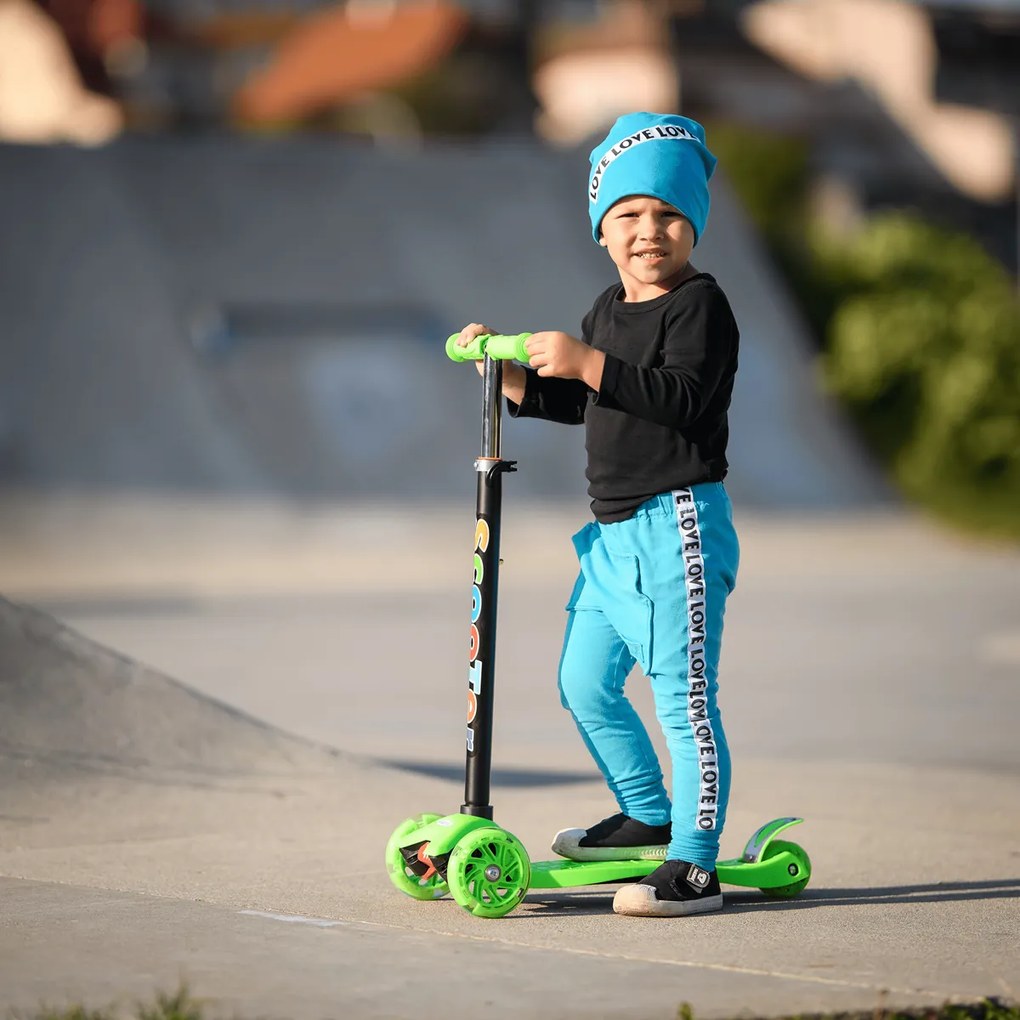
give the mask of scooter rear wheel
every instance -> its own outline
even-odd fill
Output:
[[[811,863],[807,853],[798,844],[780,840],[773,840],[765,849],[763,859],[767,860],[785,851],[791,854],[796,859],[789,867],[796,870],[796,874],[803,876],[787,885],[769,888],[764,888],[760,890],[766,897],[780,899],[793,898],[800,894],[809,882],[811,874]]]
[[[448,883],[435,871],[426,878],[418,874],[408,863],[401,848],[416,829],[421,828],[443,816],[433,813],[426,813],[403,820],[394,831],[389,840],[386,849],[386,864],[389,877],[396,888],[405,894],[419,900],[429,900],[441,898],[449,891]]]
[[[458,841],[449,859],[447,870],[447,878],[452,895],[460,906],[475,916],[486,918],[497,918],[508,914],[522,901],[530,885],[531,871],[530,859],[522,843],[509,832],[496,827],[486,827],[473,830]]]

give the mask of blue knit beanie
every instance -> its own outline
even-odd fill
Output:
[[[599,241],[601,221],[611,206],[622,198],[634,195],[646,195],[658,198],[674,206],[692,223],[696,244],[705,227],[710,207],[708,182],[718,161],[706,147],[704,127],[695,121],[678,115],[638,112],[619,117],[605,139],[592,150],[588,191],[590,215],[594,240]]]

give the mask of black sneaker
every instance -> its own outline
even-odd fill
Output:
[[[614,897],[613,908],[616,913],[633,916],[680,916],[722,910],[723,899],[717,874],[690,863],[678,860],[667,860],[653,872],[632,885],[621,888]]]
[[[650,860],[665,860],[667,848],[671,837],[671,824],[651,826],[619,813],[586,830],[578,828],[562,830],[556,835],[552,844],[552,852],[569,859],[579,861]]]

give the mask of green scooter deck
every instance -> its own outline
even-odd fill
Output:
[[[774,820],[760,827],[749,839],[741,858],[717,861],[716,870],[721,883],[764,890],[783,888],[805,880],[811,874],[802,850],[799,854],[782,841],[769,846],[779,833],[803,820],[798,818],[787,817]],[[577,862],[565,860],[531,862],[531,888],[567,888],[638,880],[656,869],[662,861],[650,860]]]
[[[655,860],[588,862],[563,860],[531,862],[531,888],[565,888],[637,880],[654,871],[662,862]],[[721,883],[743,887],[766,889],[786,886],[804,878],[803,862],[790,851],[780,847],[765,859],[751,862],[743,859],[717,861],[716,870]]]

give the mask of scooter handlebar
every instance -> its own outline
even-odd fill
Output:
[[[485,334],[476,337],[466,346],[457,346],[459,333],[449,336],[446,346],[446,353],[451,360],[459,363],[469,360],[482,360],[487,353],[491,358],[499,360],[515,360],[527,363],[529,359],[524,343],[532,335],[529,331],[515,335]]]

